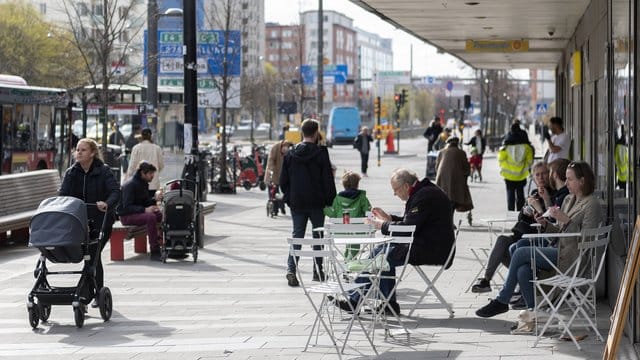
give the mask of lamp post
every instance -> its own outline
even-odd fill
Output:
[[[198,145],[197,106],[197,74],[196,51],[196,9],[195,0],[183,0],[183,19],[184,57],[184,108],[185,138],[184,144],[185,162],[183,173],[183,178],[196,182],[198,178],[198,164],[199,160]],[[202,194],[202,189],[199,189],[198,193]],[[200,201],[200,195],[196,198]]]

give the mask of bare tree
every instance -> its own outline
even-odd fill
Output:
[[[215,42],[215,57],[213,61],[209,61],[209,72],[212,78],[215,88],[221,98],[221,107],[222,142],[220,171],[216,180],[220,187],[226,187],[228,180],[226,176],[227,172],[227,164],[225,160],[227,156],[227,142],[226,127],[228,119],[228,104],[231,99],[240,100],[241,90],[233,87],[232,85],[241,64],[233,62],[240,58],[242,47],[240,35],[239,15],[242,4],[237,0],[217,0],[209,3],[210,9],[203,9],[207,26],[220,31],[222,38]],[[214,73],[213,69],[220,70]]]
[[[110,99],[109,86],[117,80],[126,82],[139,72],[140,67],[136,68],[130,66],[128,53],[133,50],[131,41],[138,36],[143,27],[145,17],[143,11],[137,12],[138,8],[145,9],[143,2],[139,0],[106,0],[96,1],[90,10],[85,2],[79,2],[72,0],[62,0],[62,6],[68,20],[68,27],[72,34],[74,43],[80,52],[87,74],[100,102],[103,115],[102,143],[103,149],[106,149],[108,129],[108,106]],[[125,66],[128,70],[122,75]]]

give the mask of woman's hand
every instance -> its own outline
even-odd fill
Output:
[[[547,219],[541,216],[536,216],[538,217],[535,217],[536,222],[540,224],[544,227],[546,227],[549,222],[548,223]]]
[[[108,208],[108,204],[107,203],[102,201],[98,201],[97,203],[96,201],[96,206],[98,209],[99,210],[103,212],[106,212]]]
[[[571,219],[567,214],[562,211],[561,211],[559,207],[550,207],[548,211],[551,217],[555,218],[558,221],[564,224],[567,224]]]
[[[551,205],[551,200],[550,195],[546,188],[543,186],[538,186],[538,194],[540,197],[544,202],[545,206],[547,206]]]
[[[372,207],[372,213],[376,219],[377,218],[383,221],[391,221],[391,216],[386,213],[385,211],[378,207],[374,207],[373,209]]]

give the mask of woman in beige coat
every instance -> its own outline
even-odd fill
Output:
[[[133,176],[137,170],[140,162],[145,161],[155,166],[157,170],[156,175],[149,184],[149,191],[151,196],[154,196],[156,190],[160,189],[160,180],[159,182],[160,173],[164,167],[164,161],[162,149],[157,145],[152,142],[152,133],[150,129],[146,128],[141,131],[142,140],[132,148],[130,160],[126,178]]]
[[[548,210],[550,217],[557,221],[555,225],[542,217],[535,219],[544,226],[546,232],[577,232],[589,228],[596,228],[603,220],[600,203],[593,195],[595,184],[595,176],[589,165],[584,162],[572,162],[568,167],[566,173],[566,185],[570,193],[564,200],[561,207],[553,207]],[[535,302],[532,280],[533,276],[531,268],[531,250],[530,246],[518,247],[513,254],[506,279],[503,287],[498,296],[487,305],[479,309],[475,314],[481,317],[491,317],[509,310],[508,303],[517,283],[519,285],[526,304],[527,308],[534,308]],[[578,247],[579,238],[575,237],[559,238],[558,243],[553,243],[549,246],[536,249],[549,259],[554,261],[560,271],[566,271],[579,254]],[[553,269],[551,264],[540,255],[536,259],[536,269]]]
[[[447,195],[452,203],[453,209],[462,212],[473,210],[473,203],[467,182],[467,179],[470,174],[470,166],[468,162],[466,153],[458,147],[459,142],[459,138],[455,137],[451,137],[447,139],[447,147],[439,152],[436,162],[437,175],[436,176],[436,183]],[[469,223],[471,224],[471,218],[469,215]]]

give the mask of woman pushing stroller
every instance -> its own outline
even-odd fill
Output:
[[[95,276],[98,290],[104,286],[104,276],[102,263],[100,255],[110,236],[115,217],[113,212],[120,198],[120,187],[109,166],[104,163],[97,143],[91,139],[84,138],[78,141],[75,154],[76,162],[69,168],[65,172],[59,194],[61,196],[70,196],[80,199],[89,204],[97,204],[87,208],[87,215],[92,239],[100,238],[101,242],[90,245],[90,253],[95,254],[99,245],[98,255],[96,261],[96,271]],[[105,216],[107,217],[103,236],[99,237],[100,227]],[[91,305],[94,309],[98,304],[95,298]]]

